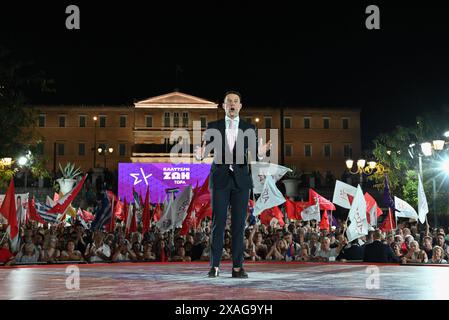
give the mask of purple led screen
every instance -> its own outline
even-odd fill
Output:
[[[210,172],[210,164],[183,164],[161,163],[119,163],[118,169],[119,175],[118,196],[122,202],[126,196],[127,202],[134,202],[132,194],[133,186],[137,193],[142,195],[144,201],[147,188],[149,185],[150,193],[150,202],[161,202],[165,199],[166,193],[166,189],[171,188],[179,188],[178,194],[188,185],[196,186],[196,181],[201,186]]]

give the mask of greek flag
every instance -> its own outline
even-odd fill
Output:
[[[53,224],[59,223],[58,216],[57,214],[48,213],[48,212],[51,208],[51,207],[45,204],[42,204],[38,202],[35,202],[35,206],[37,214],[41,216],[44,220],[45,222]]]
[[[100,206],[98,206],[95,212],[95,215],[94,220],[91,225],[91,230],[98,230],[102,228],[103,226],[109,222],[111,218],[113,213],[113,209],[110,201],[108,197],[107,196],[106,192],[103,192],[103,195]]]

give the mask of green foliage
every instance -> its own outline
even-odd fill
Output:
[[[417,172],[412,170],[408,170],[406,174],[406,182],[404,186],[403,187],[403,199],[416,209],[418,206],[418,176]]]
[[[14,177],[14,174],[19,170],[15,169],[5,168],[0,168],[0,190],[5,190],[8,188],[10,180]]]
[[[300,173],[297,169],[297,167],[293,165],[289,166],[287,165],[286,167],[292,170],[288,172],[284,175],[285,179],[296,179],[300,178],[301,174]]]
[[[449,129],[447,122],[449,115],[449,108],[443,108],[434,113],[427,112],[424,117],[417,118],[415,125],[407,127],[397,126],[393,131],[379,135],[373,142],[375,146],[373,153],[374,157],[384,166],[390,182],[390,188],[393,194],[402,198],[415,208],[417,208],[417,194],[419,163],[420,144],[427,141],[430,142],[436,139],[443,139],[442,134]],[[431,220],[435,214],[441,217],[449,213],[449,180],[441,172],[439,168],[439,163],[441,159],[449,155],[447,150],[436,152],[430,157],[426,157],[422,156],[423,184],[429,208],[429,214]],[[384,174],[375,174],[369,178],[375,180],[377,186],[380,190],[383,188]],[[433,186],[433,180],[435,180],[435,193]],[[409,147],[414,144],[414,147]]]
[[[0,157],[15,157],[27,151],[27,144],[30,144],[34,134],[34,129],[37,117],[36,111],[31,107],[26,105],[28,102],[25,93],[35,90],[44,91],[51,91],[48,86],[52,84],[52,80],[48,80],[44,79],[42,73],[35,72],[31,67],[31,63],[20,62],[15,60],[10,52],[1,46],[0,49],[0,126],[2,133],[0,141]]]
[[[75,164],[73,163],[68,162],[64,168],[63,169],[61,165],[59,162],[59,167],[64,179],[74,179],[82,173],[80,167],[75,170]]]

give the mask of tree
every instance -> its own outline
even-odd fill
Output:
[[[392,132],[380,134],[373,140],[375,147],[373,150],[373,154],[377,161],[383,165],[389,178],[391,191],[395,195],[402,198],[417,209],[417,187],[418,181],[417,175],[419,171],[419,163],[420,143],[427,141],[432,142],[433,140],[442,138],[442,134],[449,129],[445,121],[449,116],[449,108],[444,107],[432,113],[428,112],[424,117],[418,117],[414,125],[406,127],[402,126],[397,126]],[[439,168],[439,161],[443,158],[448,156],[448,151],[444,150],[439,153],[434,152],[432,157],[422,157],[423,177],[424,189],[428,199],[430,211],[438,213],[439,215],[449,213],[449,204],[447,200],[449,179],[445,179]],[[376,173],[369,178],[377,182],[376,186],[380,189],[383,188],[384,175]],[[435,195],[433,188],[433,179],[435,179],[436,187]]]
[[[403,200],[404,200],[416,209],[418,206],[418,174],[416,171],[412,170],[408,170],[406,174],[406,182],[403,187]]]
[[[37,114],[32,106],[27,105],[28,101],[25,93],[37,88],[41,91],[49,91],[53,81],[45,79],[42,72],[35,72],[29,62],[19,62],[14,59],[11,52],[5,48],[0,47],[0,110],[0,127],[2,131],[0,142],[0,158],[7,157],[15,158],[20,155],[32,150],[39,140],[34,130],[37,118]],[[42,176],[47,176],[42,169],[42,161],[45,160],[34,153],[34,164],[31,168],[32,172],[37,173]],[[5,179],[9,181],[14,171],[7,168],[0,168],[0,188],[5,183]]]

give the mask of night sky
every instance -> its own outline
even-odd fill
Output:
[[[56,92],[51,94],[29,92],[30,104],[129,104],[134,101],[169,92],[177,88],[181,91],[218,102],[229,88],[242,91],[244,106],[300,106],[362,109],[362,139],[365,148],[371,147],[370,140],[380,132],[393,129],[396,124],[410,125],[417,115],[433,109],[449,108],[449,11],[441,2],[421,2],[421,5],[405,1],[392,1],[387,5],[382,2],[352,1],[313,2],[307,5],[302,1],[239,4],[226,1],[185,1],[181,2],[129,1],[124,2],[96,1],[85,2],[76,0],[71,2],[39,3],[17,2],[0,8],[0,44],[10,49],[17,60],[33,61],[33,68],[44,71],[47,77],[56,80]],[[70,4],[78,4],[81,12],[81,30],[66,30],[65,25],[65,7]],[[367,30],[365,26],[365,7],[374,3],[380,7],[381,30]],[[177,82],[175,74],[177,64],[183,70]]]

